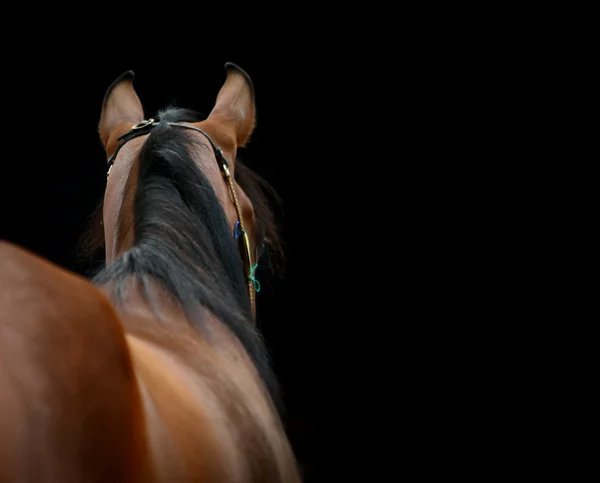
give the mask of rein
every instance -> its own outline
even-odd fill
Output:
[[[249,239],[248,235],[244,227],[242,214],[235,191],[231,174],[229,170],[229,164],[222,151],[214,142],[210,136],[204,131],[196,127],[173,122],[157,121],[153,118],[145,120],[134,126],[129,131],[118,138],[119,144],[115,152],[108,160],[107,180],[118,153],[122,146],[131,139],[144,135],[149,134],[154,127],[162,123],[167,125],[196,131],[204,135],[208,140],[212,147],[221,172],[228,185],[229,190],[236,212],[238,219],[235,225],[234,232],[234,239],[242,238],[244,247],[241,251],[245,269],[252,313],[256,316],[255,297],[255,293],[260,290],[260,286],[253,274],[257,266],[252,264],[252,258]]]

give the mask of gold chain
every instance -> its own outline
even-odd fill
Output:
[[[231,174],[226,164],[223,164],[223,170],[235,208],[243,238],[246,251],[246,256],[248,267],[247,281],[252,312],[255,316],[255,291],[252,279],[252,260],[250,246],[248,236],[243,223],[243,218],[233,183]]]

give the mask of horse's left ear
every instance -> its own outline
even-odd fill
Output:
[[[133,86],[134,73],[131,71],[127,71],[116,79],[107,90],[103,101],[100,121],[99,124],[99,134],[105,149],[109,151],[109,146],[114,143],[111,142],[131,127],[139,123],[144,120],[144,114],[141,102]]]
[[[234,150],[238,147],[244,146],[248,140],[254,129],[256,120],[254,90],[252,82],[249,76],[243,69],[232,63],[225,63],[226,79],[217,96],[214,107],[206,120],[215,123],[225,130],[225,135],[236,144],[229,148]]]

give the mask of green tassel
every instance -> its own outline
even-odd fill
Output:
[[[257,293],[260,292],[260,284],[258,280],[256,279],[254,274],[258,264],[256,264],[251,268],[251,272],[249,278],[253,283],[254,287],[254,288]]]

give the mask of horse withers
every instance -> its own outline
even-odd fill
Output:
[[[274,217],[269,208],[263,180],[237,160],[237,150],[247,142],[255,126],[254,90],[248,74],[233,64],[226,64],[226,78],[209,116],[202,120],[189,110],[170,107],[147,119],[133,85],[133,72],[126,72],[108,88],[102,106],[99,129],[109,166],[99,234],[104,243],[106,266],[89,281],[13,244],[0,242],[0,482],[104,482],[300,482],[298,467],[280,419],[278,389],[255,319],[257,283],[255,271],[263,246],[279,248]]]

